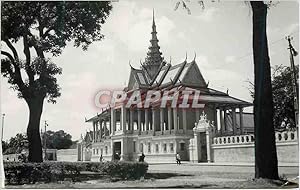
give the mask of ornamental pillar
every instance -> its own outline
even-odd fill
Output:
[[[236,119],[236,108],[232,108],[232,116],[233,120],[232,118],[233,126],[233,135],[237,134],[236,133],[237,126]]]
[[[111,135],[114,135],[115,134],[116,126],[116,110],[112,108],[111,109]]]
[[[148,131],[149,129],[149,111],[147,108],[145,111],[145,131]]]
[[[164,124],[164,108],[160,108],[160,128],[161,134],[163,134]]]
[[[120,118],[121,122],[122,131],[125,133],[126,129],[126,109],[124,105],[122,105],[121,110],[121,120]]]
[[[155,135],[156,121],[156,117],[155,110],[156,109],[152,108],[152,129],[153,135]]]
[[[129,127],[129,131],[133,131],[134,130],[134,126],[132,125],[134,125],[133,118],[134,110],[130,109],[129,115],[130,114],[129,120],[130,124]]]
[[[170,132],[171,134],[172,124],[172,108],[170,107],[168,107],[168,129]]]
[[[137,128],[138,126],[138,134],[140,134],[141,130],[141,111],[142,110],[138,109],[138,121],[137,126],[138,124]]]
[[[173,115],[174,127],[174,131],[177,131],[178,129],[178,121],[177,112],[177,108],[175,108],[177,107],[173,108]]]
[[[240,134],[243,134],[244,133],[244,129],[242,128],[244,128],[243,124],[244,126],[243,119],[243,108],[241,107],[239,108],[240,122]]]
[[[186,133],[187,127],[187,114],[186,109],[182,109],[183,124],[183,129],[184,133]]]

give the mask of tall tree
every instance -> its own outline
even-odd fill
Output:
[[[43,109],[44,98],[52,103],[56,103],[56,98],[60,96],[60,89],[54,76],[61,73],[61,68],[58,67],[47,58],[46,55],[59,56],[68,41],[73,41],[75,47],[82,47],[84,51],[94,41],[99,41],[104,37],[101,32],[101,28],[109,14],[112,7],[110,2],[79,2],[61,1],[45,2],[41,1],[31,2],[25,1],[21,2],[3,1],[1,9],[1,43],[6,46],[9,51],[2,50],[1,53],[6,58],[2,60],[1,69],[1,73],[7,78],[13,89],[18,90],[18,97],[25,100],[29,109],[29,120],[27,128],[27,134],[29,142],[29,156],[28,160],[31,162],[42,162],[42,150],[40,134],[40,120]],[[23,46],[23,52],[18,51],[16,45],[19,41]],[[21,59],[20,53],[25,55],[25,60]]]
[[[273,105],[270,62],[268,50],[268,45],[266,29],[267,23],[267,13],[268,5],[261,1],[251,1],[250,3],[252,8],[253,16],[253,47],[254,69],[254,122],[255,148],[255,178],[259,178],[278,179],[278,164],[275,140],[275,131],[273,122],[274,112]]]
[[[262,1],[250,1],[253,16],[252,20],[253,24],[253,44],[254,72],[255,79],[254,84],[254,119],[255,151],[255,178],[259,178],[278,179],[278,164],[275,140],[275,131],[273,123],[274,112],[273,105],[270,63],[268,51],[268,44],[266,31],[267,21],[267,10],[270,3],[265,3]],[[181,3],[183,7],[190,14],[192,13],[186,3],[191,1],[189,0],[182,0],[176,2],[175,11]],[[202,7],[204,10],[204,1],[197,1]]]

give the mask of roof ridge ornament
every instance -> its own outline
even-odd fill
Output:
[[[195,62],[196,56],[196,52],[194,52],[194,57],[193,61]]]
[[[186,54],[185,61],[187,61],[187,51]]]
[[[129,60],[129,65],[131,69],[136,70],[131,64],[131,60]]]

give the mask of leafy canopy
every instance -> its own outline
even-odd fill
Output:
[[[285,124],[289,124],[291,128],[295,128],[295,120],[294,101],[293,82],[292,78],[293,74],[291,68],[280,65],[281,66],[277,66],[273,67],[272,76],[273,103],[274,109],[274,117],[273,119],[275,128],[280,130],[282,122],[285,121]],[[246,81],[250,84],[248,88],[251,96],[254,98],[254,84],[250,81]],[[296,69],[296,73],[298,74],[299,68],[297,65],[295,68]]]
[[[272,86],[273,90],[274,112],[274,125],[280,127],[282,122],[285,120],[292,126],[290,127],[295,127],[295,117],[294,102],[293,81],[292,79],[293,73],[290,67],[289,67],[278,66],[274,68],[273,75]],[[297,67],[295,67],[296,71],[297,74],[299,69],[297,65]]]
[[[46,140],[46,145],[44,144],[44,148],[45,146],[48,148],[53,149],[67,149],[71,147],[73,143],[72,138],[72,137],[70,134],[66,133],[62,130],[56,131],[57,132],[51,131],[50,130],[48,131],[42,135],[42,142],[45,142]]]
[[[28,148],[28,142],[26,134],[24,134],[18,133],[15,137],[11,137],[9,141],[8,142],[2,141],[3,153],[4,154],[11,154],[20,153],[24,150],[27,150]]]
[[[5,58],[2,61],[2,72],[3,76],[8,78],[8,82],[11,84],[13,89],[19,91],[18,96],[28,101],[34,97],[48,97],[48,101],[55,103],[55,99],[60,95],[60,89],[54,76],[61,73],[61,69],[49,60],[45,58],[45,53],[49,53],[53,56],[59,56],[68,42],[73,41],[75,47],[82,47],[85,51],[92,42],[102,40],[104,36],[101,32],[101,28],[109,14],[112,7],[110,2],[88,2],[54,1],[50,2],[44,1],[38,1],[34,2],[26,1],[21,2],[3,1],[1,9],[1,43],[6,45],[10,52],[6,51],[1,51]],[[23,52],[26,58],[25,60],[21,60],[18,52],[15,46],[18,42],[23,44]],[[24,70],[27,76],[22,76]]]

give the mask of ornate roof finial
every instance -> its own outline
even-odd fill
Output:
[[[154,7],[153,10],[153,25],[155,25],[154,12]]]
[[[185,62],[187,59],[187,51],[186,53]]]
[[[195,61],[196,57],[196,52],[194,52],[194,57],[193,61]]]
[[[162,53],[160,51],[160,47],[158,44],[159,41],[157,37],[156,26],[155,22],[154,9],[153,10],[153,19],[151,36],[150,45],[149,49],[146,56],[144,64],[143,64],[149,73],[150,78],[153,79],[154,75],[155,77],[161,65],[163,65],[163,67],[165,63],[163,60],[165,59],[162,57]]]

